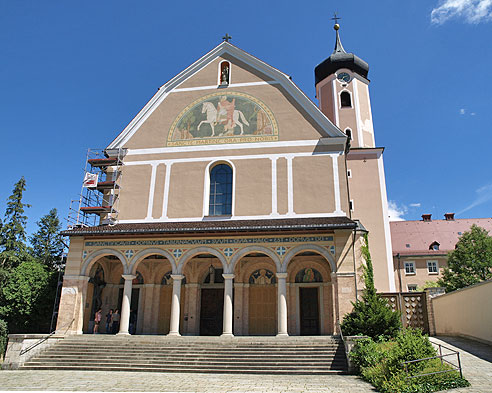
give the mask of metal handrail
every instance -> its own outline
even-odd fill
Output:
[[[35,343],[30,346],[27,348],[20,351],[20,355],[23,355],[39,345],[50,338],[51,337],[58,331],[63,329],[63,328],[67,327],[67,330],[64,332],[68,331],[68,330],[75,320],[75,318],[73,318],[68,324],[64,325],[58,329],[55,330],[47,335],[43,337]]]
[[[430,375],[452,372],[453,371],[459,371],[461,379],[463,377],[462,368],[461,364],[460,353],[450,348],[440,344],[436,343],[431,344],[439,346],[439,355],[431,357],[413,360],[402,362],[401,365],[404,366],[406,374],[408,379],[415,378]],[[440,359],[442,364],[444,362],[450,365],[452,369],[429,373],[425,373],[414,375],[412,376],[408,375],[408,364],[420,362],[434,359]],[[455,356],[456,354],[457,358],[458,366],[443,358],[449,356]],[[442,354],[442,347],[452,352],[447,354]]]

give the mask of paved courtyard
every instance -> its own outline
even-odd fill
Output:
[[[354,376],[329,375],[325,376],[278,376],[256,375],[202,374],[168,373],[111,372],[59,371],[4,371],[0,372],[0,391],[10,391],[14,390],[31,391],[119,391],[158,392],[237,393],[269,392],[310,393],[336,392],[351,393],[375,392],[372,386]],[[431,340],[461,351],[465,377],[472,383],[471,388],[449,390],[453,393],[492,393],[492,347],[480,344],[473,341],[457,338],[440,337]]]

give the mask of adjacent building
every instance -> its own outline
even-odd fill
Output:
[[[424,214],[421,221],[396,221],[390,223],[393,254],[393,264],[397,290],[401,292],[410,291],[415,291],[424,287],[426,283],[436,281],[442,277],[443,268],[447,266],[447,254],[453,250],[460,237],[465,231],[469,231],[473,224],[492,232],[492,218],[462,219],[454,219],[454,213],[446,213],[443,219],[433,220],[431,214]]]

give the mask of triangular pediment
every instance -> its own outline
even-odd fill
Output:
[[[309,135],[308,139],[321,139],[323,144],[332,142],[342,145],[346,137],[292,81],[289,76],[246,52],[227,42],[223,42],[163,85],[151,99],[120,134],[111,143],[107,149],[114,149],[126,147],[128,142],[147,121],[155,128],[167,128],[168,134],[166,138],[158,137],[167,146],[182,146],[187,144],[176,144],[172,141],[182,142],[181,138],[187,138],[190,145],[196,144],[194,139],[192,144],[190,140],[198,137],[189,133],[185,134],[180,125],[184,116],[203,113],[203,102],[211,102],[217,110],[219,100],[236,102],[238,123],[248,124],[246,110],[239,110],[242,103],[252,111],[261,114],[261,121],[268,125],[263,128],[262,141],[278,141],[278,127],[275,120],[276,113],[284,113],[284,124],[290,121],[285,113],[299,112],[309,126],[301,126],[300,129],[312,128],[314,131]],[[235,74],[236,78],[227,88],[221,89],[217,80],[206,79],[201,75],[210,75],[211,69],[215,73],[217,61],[224,59],[237,66],[241,73]],[[254,88],[259,86],[267,86],[281,94],[285,103],[283,108],[268,108],[280,101],[268,92],[262,95],[251,94],[246,88]],[[164,101],[169,100],[177,92],[181,93],[175,108],[158,109]],[[234,133],[236,143],[244,141],[239,136],[239,127]],[[166,116],[169,124],[155,125]],[[135,144],[130,148],[146,148],[141,144]],[[155,140],[157,134],[148,136],[148,140]],[[215,143],[210,136],[204,143]],[[214,122],[204,126],[213,129]],[[176,138],[175,129],[179,129],[180,133]],[[251,129],[248,137],[252,138]],[[222,141],[217,143],[230,143]],[[241,136],[243,131],[241,126]]]

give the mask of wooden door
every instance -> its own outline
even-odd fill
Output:
[[[277,331],[276,317],[277,311],[277,291],[275,285],[265,285],[253,286],[253,285],[249,287],[249,326],[248,331],[249,335],[275,335]]]
[[[300,335],[320,335],[319,313],[318,288],[308,288],[303,287],[299,288],[300,304]]]
[[[200,328],[200,335],[205,336],[217,336],[222,334],[223,328],[223,316],[224,294],[224,289],[220,288],[205,288],[201,290]]]
[[[161,286],[159,304],[158,329],[158,334],[168,334],[170,329],[170,318],[172,297],[172,293],[173,289],[172,285]]]

